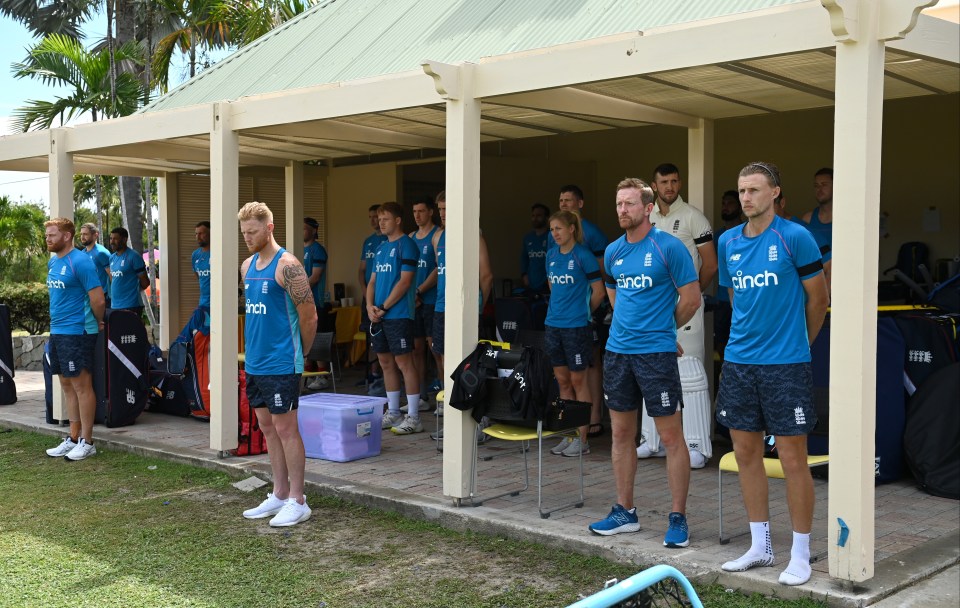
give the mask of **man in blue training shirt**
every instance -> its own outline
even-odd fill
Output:
[[[97,336],[102,329],[105,309],[103,290],[95,268],[88,256],[74,248],[73,240],[76,229],[72,221],[66,218],[55,218],[45,222],[45,238],[48,251],[53,254],[48,263],[47,283],[50,304],[50,365],[52,373],[60,376],[65,398],[66,411],[70,422],[70,434],[58,447],[45,450],[49,457],[63,457],[69,461],[82,460],[97,453],[92,436],[96,407],[96,399],[92,383],[92,374]]]
[[[548,288],[545,261],[550,239],[548,220],[551,213],[548,207],[541,203],[535,203],[531,208],[531,218],[532,230],[523,236],[522,240],[521,265],[521,279],[525,288],[537,293],[548,293]]]
[[[389,202],[380,206],[378,215],[381,231],[388,239],[378,247],[374,261],[375,266],[366,291],[367,311],[371,324],[372,344],[383,371],[389,409],[382,417],[382,427],[400,435],[423,432],[423,428],[419,415],[420,386],[416,368],[411,356],[414,346],[415,291],[413,285],[419,260],[418,251],[413,239],[403,233],[403,209],[397,202]],[[400,410],[400,387],[401,375],[407,395],[408,414],[404,417]]]
[[[376,252],[379,245],[386,241],[386,237],[380,232],[378,214],[379,204],[373,204],[368,209],[368,217],[373,233],[364,240],[361,250],[360,263],[358,270],[358,278],[361,289],[361,319],[360,330],[367,332],[367,356],[370,363],[370,376],[366,379],[369,395],[378,394],[385,397],[382,372],[371,347],[369,331],[370,322],[367,313],[367,303],[365,297],[367,287],[374,268]]]
[[[211,296],[210,291],[211,280],[210,269],[210,221],[199,221],[195,227],[195,237],[198,247],[192,254],[191,259],[192,268],[198,280],[200,293],[198,306],[204,308],[209,312]]]
[[[414,202],[412,210],[418,229],[409,234],[417,246],[419,259],[415,282],[416,303],[414,333],[415,346],[413,360],[416,367],[421,391],[420,399],[422,411],[429,409],[428,396],[430,389],[427,384],[426,372],[429,367],[427,357],[432,355],[432,337],[433,317],[437,294],[437,271],[436,252],[432,241],[439,229],[435,223],[436,204],[428,198]],[[433,392],[442,390],[434,387]]]
[[[125,228],[118,227],[111,230],[110,239],[111,248],[113,252],[110,259],[111,287],[111,305],[113,309],[129,310],[139,314],[143,312],[143,306],[140,296],[140,291],[146,289],[149,285],[145,264],[140,253],[127,247],[129,233]]]
[[[618,183],[616,205],[620,227],[627,232],[607,247],[604,258],[608,296],[613,306],[613,317],[605,355],[603,390],[611,416],[613,439],[611,452],[618,499],[607,518],[588,526],[593,533],[605,535],[639,531],[640,527],[634,503],[634,482],[637,466],[636,452],[637,410],[642,400],[648,414],[654,418],[662,443],[666,447],[667,473],[672,500],[664,546],[674,548],[689,546],[689,536],[685,513],[690,474],[690,461],[682,426],[682,391],[678,362],[677,328],[688,322],[701,304],[698,277],[687,249],[680,240],[650,223],[655,197],[651,187],[637,178],[628,178]]]
[[[730,429],[752,538],[751,548],[740,558],[722,564],[722,570],[737,572],[755,567],[773,565],[774,559],[770,537],[767,481],[763,463],[764,434],[774,435],[787,486],[787,501],[794,530],[790,562],[779,578],[780,584],[799,585],[808,581],[811,575],[809,541],[813,515],[814,488],[807,460],[807,435],[817,422],[814,408],[809,345],[814,341],[822,325],[827,307],[827,288],[822,273],[821,254],[812,235],[805,228],[777,216],[774,201],[781,191],[779,171],[773,164],[758,162],[745,166],[739,174],[738,189],[747,223],[725,232],[719,242],[720,285],[728,290],[733,310],[730,338],[726,348],[717,401],[717,420]]]
[[[110,251],[98,242],[100,233],[96,225],[92,223],[86,223],[81,226],[80,233],[80,240],[85,252],[94,264],[100,283],[105,295],[109,293],[110,259]],[[110,307],[109,297],[106,298],[106,307]]]
[[[335,327],[330,321],[332,317],[325,312],[326,296],[325,288],[326,280],[326,268],[328,257],[326,249],[316,240],[320,223],[315,218],[305,217],[303,223],[303,238],[304,250],[303,265],[308,278],[317,312],[318,324],[318,331],[335,331]],[[329,387],[329,380],[322,376],[314,376],[305,383],[306,388],[313,390],[321,390]],[[317,369],[317,363],[307,360],[307,370],[313,371]]]
[[[241,233],[252,256],[244,261],[241,268],[246,304],[244,329],[246,389],[250,406],[256,409],[258,421],[267,443],[273,478],[273,490],[261,504],[242,513],[245,518],[258,519],[273,516],[269,523],[273,527],[292,526],[307,520],[311,515],[304,491],[305,452],[298,426],[298,407],[304,352],[312,345],[316,331],[316,309],[306,272],[296,257],[279,246],[273,236],[274,225],[272,212],[263,202],[249,202],[238,213]]]

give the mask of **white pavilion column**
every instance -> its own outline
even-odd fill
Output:
[[[237,382],[238,324],[239,231],[237,218],[239,190],[239,134],[232,129],[232,116],[229,102],[215,104],[214,123],[210,136],[210,174],[211,200],[210,219],[217,225],[212,225],[211,246],[211,313],[210,391],[211,397],[210,448],[222,452],[236,448],[238,444],[238,386]]]
[[[453,385],[450,376],[461,360],[475,348],[478,338],[479,259],[480,127],[481,101],[473,97],[473,64],[455,66],[429,62],[423,65],[425,72],[434,77],[438,92],[446,99],[446,220],[446,299],[444,347],[444,387],[447,397],[451,396]],[[444,418],[443,493],[458,503],[473,492],[473,472],[476,456],[476,424],[469,413],[445,406]]]
[[[714,122],[708,119],[699,119],[697,127],[688,129],[688,168],[686,181],[689,203],[700,210],[712,224],[715,209],[714,180]],[[706,371],[710,393],[713,394],[714,385],[713,362],[714,343],[713,336],[713,313],[703,315],[704,360],[703,364]]]
[[[285,206],[286,228],[286,249],[292,253],[297,259],[302,260],[304,251],[302,234],[304,213],[304,166],[302,162],[296,161],[289,161],[285,167]]]
[[[920,8],[932,3],[928,0],[821,0],[831,17],[831,28],[838,41],[836,48],[834,161],[834,199],[841,202],[834,210],[835,237],[833,244],[830,393],[830,437],[831,473],[829,481],[828,534],[827,536],[830,576],[854,582],[866,581],[874,576],[875,504],[876,346],[879,212],[881,165],[884,68],[884,40],[903,37],[914,27]]]
[[[48,157],[50,208],[50,218],[63,217],[73,220],[75,211],[73,199],[73,188],[74,164],[72,155],[67,153],[67,129],[50,129],[50,147]],[[66,420],[65,399],[60,382],[60,376],[56,375],[53,377],[52,404],[52,416],[58,420]]]
[[[159,232],[161,276],[163,280],[160,292],[160,347],[166,351],[179,333],[179,300],[180,290],[179,281],[175,280],[178,271],[180,246],[177,231],[179,210],[178,209],[178,175],[174,173],[166,173],[158,180]]]

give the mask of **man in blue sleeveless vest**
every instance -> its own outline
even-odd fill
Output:
[[[53,375],[60,375],[65,398],[66,411],[70,422],[70,434],[58,447],[45,450],[49,457],[63,457],[69,461],[82,460],[97,453],[92,436],[96,405],[96,400],[92,383],[92,373],[97,335],[102,328],[105,309],[103,290],[93,263],[84,253],[74,248],[73,240],[76,229],[72,221],[66,218],[55,218],[45,222],[45,238],[48,251],[53,254],[48,262],[47,286],[49,291],[50,319],[50,365]]]
[[[110,232],[110,244],[113,251],[110,258],[111,288],[110,300],[112,309],[129,310],[139,314],[143,312],[143,305],[140,296],[140,292],[149,286],[149,280],[147,276],[145,264],[140,253],[127,246],[129,234],[125,228],[117,227]]]
[[[252,256],[243,262],[241,270],[246,301],[245,328],[245,364],[247,396],[251,407],[256,408],[258,420],[267,442],[274,483],[273,490],[260,505],[242,512],[245,518],[256,519],[273,516],[269,523],[273,527],[293,526],[310,518],[311,512],[304,493],[305,451],[299,431],[297,413],[300,381],[304,363],[304,352],[312,345],[316,330],[316,310],[306,272],[296,257],[279,246],[273,236],[273,214],[264,203],[252,202],[245,205],[238,214],[242,236]]]
[[[770,537],[767,481],[763,462],[764,434],[774,435],[787,486],[787,503],[794,532],[790,562],[778,579],[782,585],[800,585],[810,580],[809,545],[814,503],[814,488],[807,460],[807,435],[816,425],[809,346],[822,328],[828,301],[820,251],[813,236],[801,226],[776,216],[774,200],[781,192],[779,170],[769,163],[755,162],[744,167],[739,174],[738,189],[747,223],[725,232],[718,245],[721,287],[728,289],[733,310],[730,337],[725,353],[717,400],[717,420],[730,429],[752,538],[751,547],[743,556],[722,564],[722,570],[737,572],[760,566],[773,566],[774,558]]]
[[[642,401],[647,412],[654,420],[666,452],[667,477],[672,500],[663,546],[677,548],[689,546],[689,535],[685,514],[690,475],[690,461],[682,426],[682,391],[678,361],[677,329],[689,321],[701,304],[699,283],[692,259],[682,242],[672,235],[652,225],[650,219],[655,200],[652,188],[640,179],[628,178],[618,183],[616,203],[619,225],[626,233],[607,247],[604,258],[608,296],[613,306],[613,317],[605,354],[603,391],[611,416],[613,440],[611,450],[618,502],[606,518],[588,526],[593,533],[605,535],[639,531],[640,527],[634,503],[634,484],[637,466],[636,451],[637,409]]]
[[[418,251],[413,239],[403,233],[403,209],[397,202],[388,202],[380,206],[378,215],[381,231],[388,239],[378,247],[373,271],[366,292],[367,310],[371,323],[372,344],[383,370],[385,387],[388,401],[388,410],[382,417],[382,429],[391,429],[396,434],[407,434],[423,432],[419,414],[420,386],[416,367],[413,363],[415,298],[414,281],[419,259]],[[405,418],[400,412],[401,374],[407,397],[408,412]]]
[[[414,322],[414,337],[415,347],[413,360],[416,367],[421,390],[420,396],[421,410],[429,409],[428,396],[429,388],[427,383],[426,372],[429,367],[428,352],[432,355],[432,335],[433,317],[437,296],[437,271],[436,252],[432,242],[439,229],[435,223],[435,202],[429,199],[415,201],[412,210],[418,229],[409,234],[417,246],[419,259],[415,282],[416,306]]]
[[[819,207],[809,211],[801,218],[821,248],[832,249],[832,219],[833,197],[833,170],[829,167],[820,168],[815,174],[814,183],[814,195]],[[825,272],[828,293],[830,288],[830,273],[828,268]]]

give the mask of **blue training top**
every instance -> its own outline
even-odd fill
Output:
[[[529,289],[540,290],[546,286],[547,276],[545,260],[548,248],[548,241],[556,243],[550,236],[550,231],[538,235],[535,231],[529,231],[523,238],[523,245],[520,262],[521,268],[521,275],[527,275]]]
[[[412,232],[410,236],[414,241],[418,250],[418,262],[417,273],[415,279],[415,287],[419,287],[427,278],[437,266],[436,255],[432,243],[432,239],[438,229],[435,225],[424,238],[417,237],[417,231]],[[427,290],[421,290],[420,297],[423,304],[430,305],[434,305],[437,297],[437,288],[435,286]]]
[[[577,328],[589,325],[591,317],[590,302],[592,290],[591,284],[601,280],[601,273],[596,259],[584,245],[576,243],[569,253],[563,254],[558,246],[550,250],[547,256],[547,274],[551,292],[545,324],[557,328]]]
[[[437,268],[438,270],[436,292],[437,292],[434,311],[439,312],[445,312],[445,258],[444,254],[445,250],[445,230],[440,235],[438,240],[436,249],[437,261]]]
[[[192,268],[198,278],[200,290],[199,306],[203,306],[210,307],[211,299],[210,289],[211,285],[210,258],[210,250],[204,251],[203,248],[198,248],[192,254]]]
[[[581,217],[580,219],[583,236],[583,243],[595,257],[602,257],[609,241],[600,229],[593,223]],[[548,250],[552,249],[556,247],[556,241],[552,238],[548,238]]]
[[[724,353],[725,360],[735,363],[760,365],[804,363],[811,361],[805,315],[806,294],[801,282],[822,272],[821,256],[811,233],[796,224],[775,216],[770,226],[760,236],[748,237],[743,235],[743,225],[725,232],[719,243],[719,282],[722,287],[732,287],[734,291],[730,338]]]
[[[818,244],[822,246],[824,244],[832,246],[832,222],[825,224],[820,221],[819,216],[820,206],[812,210],[810,222],[806,226],[809,231],[814,234]]]
[[[93,248],[90,251],[85,248],[83,250],[93,263],[102,288],[106,294],[109,288],[108,281],[110,262],[110,253],[108,249],[99,243],[95,243]]]
[[[405,235],[394,241],[386,241],[379,246],[376,253],[374,271],[376,275],[374,300],[373,305],[383,305],[396,285],[400,280],[402,272],[416,272],[419,260],[418,250],[414,240]],[[389,309],[384,316],[385,319],[413,319],[415,310],[415,290],[412,284],[404,296]]]
[[[364,280],[365,284],[370,282],[370,278],[374,270],[376,252],[379,245],[386,241],[387,237],[381,234],[374,233],[364,240],[362,247],[360,259],[366,262]]]
[[[98,324],[90,306],[89,290],[102,287],[93,263],[88,256],[76,249],[72,249],[67,255],[60,257],[53,255],[48,262],[47,286],[49,291],[50,322],[50,334],[78,335],[98,333]]]
[[[308,278],[312,275],[313,269],[318,267],[324,269],[326,268],[328,257],[327,252],[323,246],[315,240],[312,244],[305,248],[304,253],[303,265]],[[316,285],[310,286],[316,306],[321,307],[325,304],[325,296],[326,272],[324,271]]]
[[[110,257],[110,270],[112,278],[111,285],[111,307],[117,309],[139,307],[143,305],[140,298],[140,282],[139,275],[146,272],[146,268],[140,253],[127,247],[122,253],[113,253]]]
[[[260,253],[254,254],[244,278],[244,287],[246,300],[244,333],[245,341],[245,373],[252,375],[284,375],[299,374],[303,372],[304,356],[297,309],[286,290],[276,280],[277,265],[286,249],[280,248],[266,268],[262,270],[256,269]]]
[[[608,246],[603,260],[606,272],[613,282],[608,282],[606,287],[616,290],[612,323],[606,349],[619,354],[645,354],[677,351],[675,311],[678,299],[677,289],[698,280],[691,256],[682,241],[654,226],[643,239],[635,243],[628,242],[625,234]]]

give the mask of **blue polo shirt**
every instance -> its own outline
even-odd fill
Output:
[[[374,270],[376,252],[378,247],[387,240],[387,236],[377,233],[373,233],[364,240],[362,247],[360,259],[366,263],[364,280],[365,284],[370,282],[370,278]]]
[[[591,318],[590,301],[593,283],[601,280],[601,273],[596,259],[584,245],[576,243],[569,253],[562,253],[559,247],[552,248],[547,255],[547,275],[550,286],[550,299],[545,324],[555,328],[576,328],[588,326]]]
[[[211,283],[210,250],[205,251],[201,248],[197,248],[192,254],[192,268],[198,278],[200,290],[199,306],[203,306],[210,307],[211,299],[210,291]]]
[[[313,269],[318,267],[324,269],[326,268],[328,257],[325,249],[318,241],[313,241],[309,246],[305,247],[304,252],[303,265],[308,278],[312,275]],[[326,272],[324,271],[316,285],[311,286],[311,288],[316,306],[321,307],[325,304],[325,296]]]
[[[49,291],[49,302],[51,322],[50,327],[50,334],[78,335],[98,333],[98,324],[92,312],[88,292],[92,289],[102,287],[93,263],[87,255],[76,249],[72,249],[67,255],[60,257],[53,255],[48,262],[47,286]]]
[[[376,276],[374,300],[372,304],[382,305],[400,280],[402,272],[416,272],[419,261],[418,249],[413,240],[408,236],[404,235],[394,241],[385,241],[378,247],[374,261],[374,272]],[[393,304],[383,317],[386,319],[414,319],[415,303],[415,290],[412,284],[402,299]]]
[[[84,248],[83,252],[88,256],[93,263],[102,288],[108,294],[109,284],[110,253],[108,249],[99,243],[95,243],[93,248],[89,250]]]
[[[732,287],[734,292],[730,339],[724,353],[725,360],[735,363],[760,365],[805,363],[811,361],[805,315],[806,296],[802,282],[822,272],[821,255],[813,235],[798,224],[775,217],[770,226],[760,235],[748,237],[743,234],[743,225],[726,231],[721,237],[718,248],[719,282],[723,288]]]
[[[538,235],[535,231],[529,231],[523,238],[523,246],[520,259],[521,275],[526,275],[530,289],[539,290],[545,287],[547,281],[546,262],[546,256],[548,248],[548,241],[554,242],[548,231]]]
[[[432,244],[432,240],[438,228],[436,226],[423,238],[418,238],[416,230],[409,235],[414,241],[418,250],[418,262],[417,273],[415,279],[415,287],[419,287],[433,271],[437,267],[436,254]],[[434,305],[437,297],[437,289],[435,285],[434,287],[427,290],[421,290],[420,297],[423,304],[430,305]]]
[[[128,248],[122,253],[113,253],[110,257],[110,270],[112,278],[111,285],[111,308],[129,308],[142,306],[140,295],[140,286],[139,275],[146,272],[146,268],[140,253]]]
[[[606,349],[619,354],[646,354],[676,351],[676,323],[674,315],[678,299],[677,289],[698,280],[691,256],[681,240],[655,227],[638,243],[628,243],[625,234],[608,246],[604,258],[604,267],[612,282],[607,283],[607,288],[616,290],[612,322]]]

